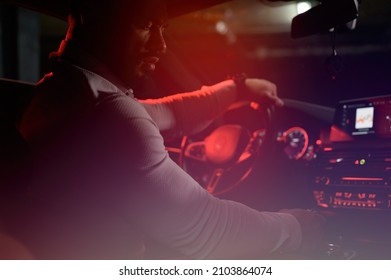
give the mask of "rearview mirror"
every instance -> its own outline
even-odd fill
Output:
[[[354,21],[358,16],[358,0],[318,0],[320,4],[305,12],[293,18],[291,28],[291,34],[292,38],[298,38],[324,32],[336,27],[347,24],[351,30],[355,23]],[[295,0],[267,0],[270,2],[290,2]]]
[[[293,18],[291,28],[291,34],[292,38],[298,38],[327,31],[331,29],[348,23],[354,20],[358,17],[358,9],[356,0],[329,0],[323,2],[317,6]]]

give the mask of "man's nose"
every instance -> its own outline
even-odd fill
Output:
[[[151,35],[147,48],[151,51],[162,54],[166,52],[167,48],[163,33],[163,29],[161,28],[156,28],[151,34]]]

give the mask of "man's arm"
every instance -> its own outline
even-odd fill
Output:
[[[232,80],[227,80],[212,86],[205,86],[195,92],[177,94],[162,98],[144,100],[140,101],[144,106],[148,113],[158,126],[160,131],[166,134],[178,136],[185,134],[192,134],[202,130],[214,119],[223,113],[230,105],[234,103],[237,98],[236,86]]]
[[[248,78],[244,80],[242,85],[238,85],[234,80],[230,79],[211,86],[203,86],[200,90],[189,93],[178,94],[158,99],[152,99],[140,101],[142,103],[149,114],[158,126],[160,131],[171,135],[180,136],[184,134],[190,134],[198,132],[205,128],[210,122],[220,115],[231,105],[236,101],[243,100],[255,101],[273,104],[278,106],[282,105],[282,101],[278,98],[276,85],[266,80]]]

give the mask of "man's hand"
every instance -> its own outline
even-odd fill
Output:
[[[285,209],[280,211],[281,212],[290,214],[294,216],[300,224],[302,233],[302,241],[300,249],[299,248],[300,252],[305,254],[314,253],[318,249],[319,249],[324,241],[324,228],[326,221],[324,217],[319,214],[315,211],[300,209],[293,209],[287,210]]]
[[[258,101],[271,104],[280,107],[284,104],[282,100],[278,97],[277,92],[277,86],[273,83],[267,80],[251,78],[247,78],[244,82],[247,91],[245,98],[251,101]]]

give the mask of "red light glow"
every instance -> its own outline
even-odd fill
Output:
[[[342,180],[347,181],[382,181],[384,180],[383,178],[379,178],[363,177],[342,177]]]

